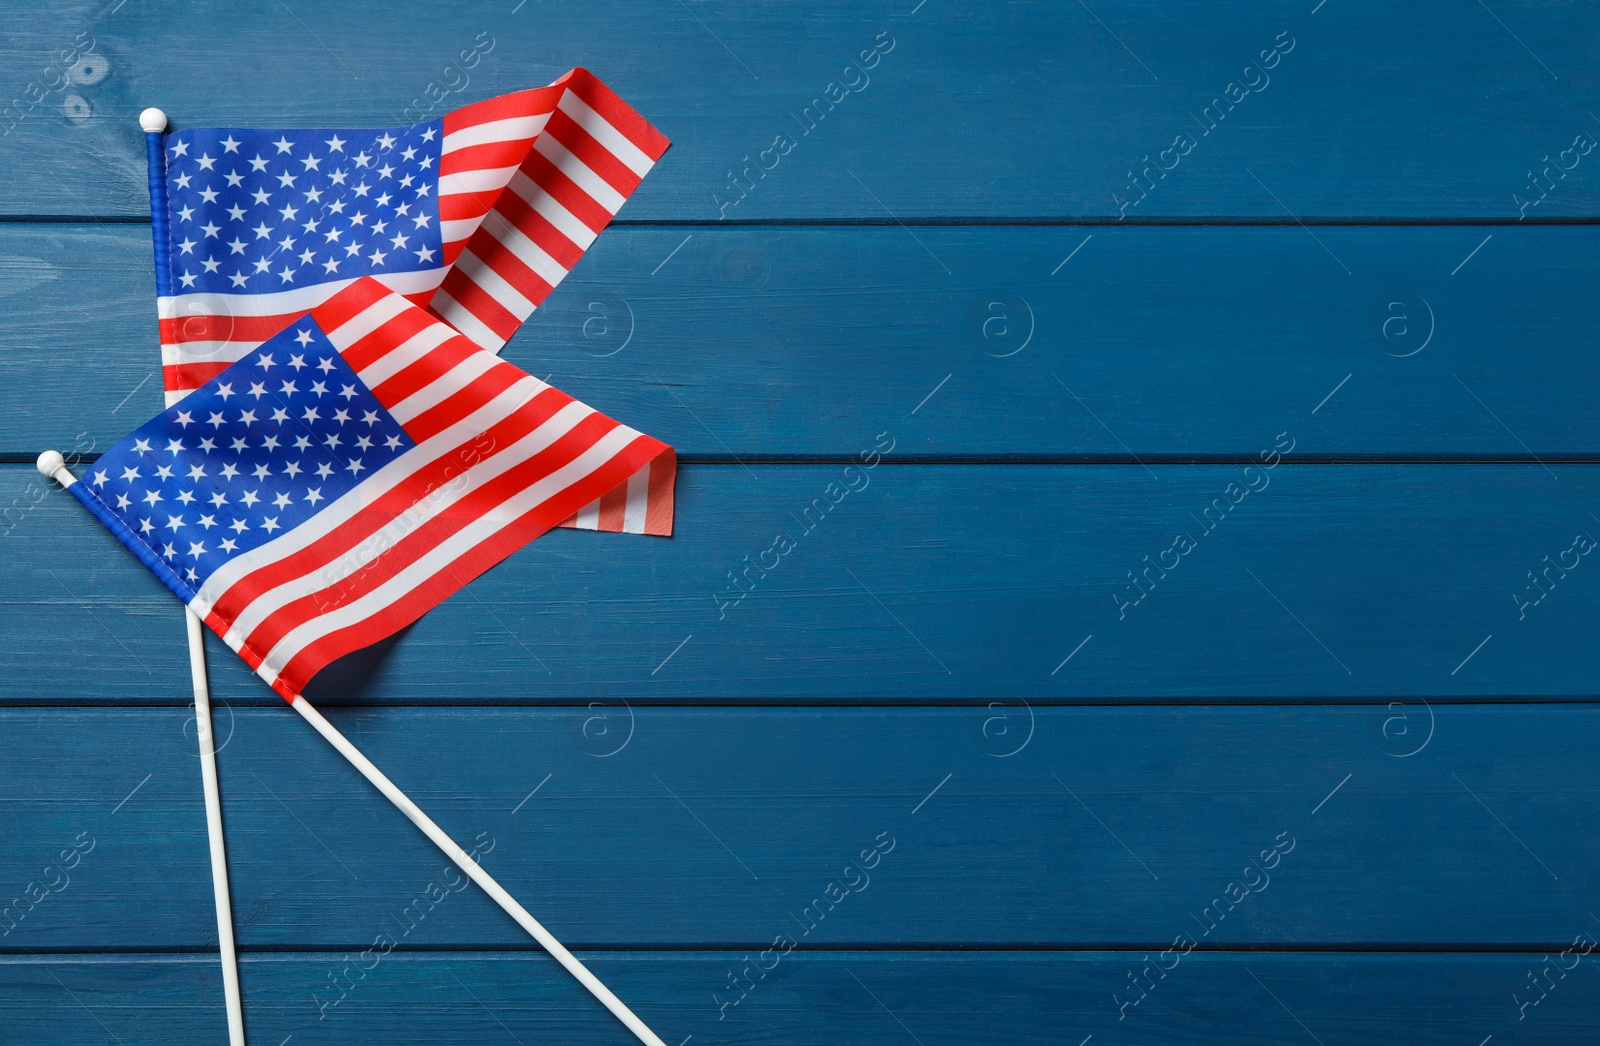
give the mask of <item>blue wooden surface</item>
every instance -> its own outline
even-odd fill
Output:
[[[47,80],[51,56],[84,32],[108,61],[104,80],[69,91],[49,91],[0,145],[0,161],[19,178],[3,194],[5,214],[147,217],[142,136],[126,115],[157,99],[179,126],[387,126],[433,90],[437,109],[550,80],[579,62],[601,73],[674,141],[674,155],[624,213],[624,221],[760,221],[827,218],[1210,219],[1520,218],[1514,199],[1548,156],[1573,169],[1524,214],[1536,220],[1593,214],[1597,201],[1594,155],[1560,160],[1578,134],[1600,132],[1591,118],[1599,47],[1586,5],[1538,0],[1450,6],[1350,2],[1294,7],[1270,0],[1177,4],[1164,0],[1102,0],[1102,4],[906,4],[868,8],[845,0],[751,6],[729,2],[530,5],[476,3],[403,6],[368,0],[327,9],[71,0],[52,18],[21,18],[6,40],[8,98]],[[728,181],[785,132],[800,140],[772,169],[730,192]],[[833,84],[838,102],[821,121],[802,112]],[[479,41],[495,44],[470,70],[448,66]],[[886,52],[869,70],[844,71],[881,37]],[[1158,163],[1138,204],[1128,176]],[[1186,156],[1169,152],[1180,133],[1194,136]],[[83,99],[69,117],[60,109],[66,93]]]
[[[1205,460],[1253,458],[1287,428],[1296,442],[1292,460],[1554,460],[1600,456],[1596,435],[1572,419],[1600,410],[1600,359],[1586,350],[1600,321],[1600,301],[1590,290],[1600,231],[1593,226],[1320,228],[1315,235],[1355,272],[1351,276],[1301,228],[918,228],[915,240],[901,228],[693,229],[612,228],[504,353],[524,368],[668,441],[690,460],[851,458],[886,429],[896,441],[894,460]],[[147,228],[0,224],[0,293],[13,318],[0,332],[0,454],[21,456],[43,444],[105,446],[161,407],[160,379],[148,354],[132,350],[151,336]],[[58,352],[57,340],[128,347],[95,362],[97,378],[85,388],[82,356]],[[75,307],[83,279],[96,283],[99,308]],[[41,409],[39,393],[73,400],[73,411]],[[1450,273],[1490,233],[1494,238],[1454,275]]]
[[[1594,709],[1409,702],[1406,706],[1116,708],[1009,705],[935,709],[741,706],[710,708],[523,708],[334,710],[334,720],[456,836],[484,849],[483,862],[574,946],[763,947],[866,847],[890,847],[873,869],[852,873],[853,894],[805,938],[831,947],[1160,948],[1185,929],[1211,946],[1448,949],[1534,947],[1568,933],[1572,908],[1595,892],[1600,845],[1591,833],[1565,830],[1600,798],[1600,769],[1585,757],[1598,716]],[[0,714],[0,757],[15,776],[39,784],[11,821],[9,849],[24,859],[49,856],[82,830],[96,845],[58,895],[28,914],[11,937],[37,950],[199,950],[212,938],[200,800],[193,787],[192,724],[184,707],[7,710]],[[366,786],[280,708],[227,708],[217,715],[239,937],[247,948],[360,947],[443,877],[443,860],[396,811],[373,804]],[[405,936],[411,947],[523,947],[520,933],[485,896],[462,892]],[[1250,874],[1251,897],[1217,919],[1216,902],[1251,862],[1278,845],[1288,851]],[[109,756],[60,765],[47,740],[62,728]],[[146,918],[116,918],[134,892]],[[110,812],[147,775],[134,800]]]
[[[1554,970],[1554,953],[1443,954],[1191,952],[1158,981],[1159,952],[791,952],[722,1019],[713,996],[741,998],[725,985],[760,953],[709,949],[693,952],[581,952],[582,957],[673,1042],[872,1045],[893,1042],[946,1046],[988,1041],[1040,1046],[1079,1042],[1233,1044],[1314,1042],[1377,1046],[1400,1042],[1434,1046],[1482,1042],[1564,1046],[1593,1043],[1592,998],[1584,995],[1593,954],[1562,957],[1573,968],[1564,979]],[[564,975],[542,954],[467,951],[448,954],[389,953],[363,979],[355,968],[360,954],[341,952],[253,953],[241,963],[251,1041],[329,1044],[411,1042],[614,1044],[626,1042],[597,1004],[573,991]],[[122,1042],[127,1046],[226,1040],[222,1014],[193,1005],[195,997],[221,992],[213,955],[129,955],[0,958],[0,991],[33,1004],[8,1018],[6,1042]],[[1524,986],[1548,966],[1554,986],[1541,997]],[[1142,997],[1128,985],[1148,967],[1151,986]],[[1541,1003],[1521,1011],[1511,997],[1517,989]],[[1142,999],[1121,1018],[1118,1000]]]
[[[161,104],[177,124],[398,124],[435,83],[439,110],[590,66],[675,140],[614,227],[505,350],[515,362],[680,449],[678,531],[670,542],[562,531],[539,540],[396,639],[330,668],[311,691],[342,727],[673,1043],[1582,1043],[1599,1037],[1594,657],[1600,590],[1582,548],[1600,532],[1594,229],[1599,137],[1596,12],[1546,0],[1400,6],[1344,0],[962,5],[537,4],[155,5],[105,0],[10,12],[0,55],[0,284],[0,921],[0,1043],[220,1041],[224,1028],[180,615],[165,592],[30,466],[46,445],[90,457],[159,407],[139,108]],[[628,1036],[474,889],[456,893],[427,843],[216,643],[210,649],[247,1013],[253,1043],[626,1042]],[[776,168],[732,190],[728,178],[876,40],[887,52]],[[814,929],[796,921],[854,857],[890,838],[894,846]],[[893,444],[885,460],[823,514],[816,504],[861,451]],[[799,540],[776,568],[731,582],[781,531]],[[1128,177],[1182,133],[1195,142],[1165,176]],[[782,933],[799,939],[768,973],[741,973]],[[98,57],[63,76],[53,58],[78,39]],[[469,72],[444,64],[475,42],[494,44]],[[417,897],[438,881],[448,899],[418,919]],[[364,971],[379,934],[394,948]]]
[[[549,534],[405,632],[324,671],[306,691],[319,704],[620,701],[643,703],[762,699],[969,703],[994,698],[1113,702],[1170,701],[1529,697],[1585,701],[1594,690],[1584,637],[1600,613],[1600,572],[1572,548],[1579,535],[1600,535],[1600,468],[1593,464],[1290,464],[1267,470],[1240,465],[878,465],[824,514],[829,487],[848,492],[842,464],[681,466],[676,534],[671,541],[632,541],[584,532]],[[56,563],[46,575],[30,560],[0,562],[0,577],[18,606],[10,646],[0,653],[14,699],[43,703],[187,700],[172,678],[187,663],[182,633],[170,624],[168,592],[72,501],[47,498],[31,466],[0,467],[0,489],[26,511],[12,535]],[[214,640],[211,679],[219,697],[272,704],[257,678]],[[42,672],[34,651],[75,626],[101,646],[101,657]],[[781,533],[795,545],[768,574],[756,567]],[[1576,568],[1562,578],[1561,555]]]

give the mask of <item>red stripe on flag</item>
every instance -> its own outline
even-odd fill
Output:
[[[528,376],[526,372],[502,360],[465,387],[407,422],[404,428],[414,441],[420,444],[455,424],[489,401]],[[528,401],[539,400],[538,408],[546,417],[573,401],[571,397],[547,386]]]
[[[543,249],[564,269],[570,271],[582,257],[584,250],[552,224],[529,203],[513,192],[508,191],[502,194],[495,208],[496,212]]]
[[[432,516],[399,537],[349,577],[295,599],[270,613],[245,639],[245,645],[266,654],[300,623],[324,616],[362,598],[399,575],[463,529],[478,521],[521,491],[573,461],[618,424],[601,414],[592,414],[549,446],[466,493],[445,511]],[[351,549],[389,520],[368,520],[369,529],[355,541],[347,539],[336,543],[339,548]],[[408,504],[426,490],[410,486]],[[283,579],[288,581],[311,573],[303,570]],[[395,601],[401,605],[409,600],[409,594]],[[598,472],[585,477],[591,481]]]
[[[567,81],[580,98],[654,161],[659,160],[670,144],[670,140],[589,70],[579,66],[557,82],[557,86]]]
[[[596,139],[564,112],[559,109],[551,115],[545,131],[610,185],[623,197],[630,195],[641,184],[642,178],[621,162],[612,151]]]
[[[330,332],[343,325],[377,302],[393,293],[370,275],[358,280],[311,310],[311,317],[324,332]]]
[[[457,147],[441,154],[439,172],[442,178],[474,171],[513,168],[519,164],[535,138],[531,136]],[[452,194],[461,192],[445,184],[444,191]]]
[[[622,483],[603,494],[599,499],[598,513],[600,530],[621,532],[624,526],[627,495],[627,482],[626,477]]]
[[[372,393],[385,408],[390,410],[410,396],[444,375],[448,370],[465,361],[475,353],[486,351],[464,337],[458,335],[446,341],[415,362],[408,365],[389,378],[370,388]]]
[[[497,243],[479,245],[491,248],[489,259],[481,259],[494,273],[514,288],[536,308],[549,294],[554,287],[526,265],[507,248]],[[461,284],[468,284],[471,279],[468,273],[459,270],[453,274]],[[518,325],[528,317],[524,315],[514,315]],[[519,313],[522,307],[517,303],[516,307]],[[476,314],[476,308],[468,308]],[[487,323],[487,318],[479,317]]]
[[[428,328],[438,324],[436,319],[416,309],[407,309],[341,351],[353,370],[359,373]]]
[[[257,343],[268,340],[305,313],[301,312],[283,315],[253,316],[237,316],[210,314],[197,314],[178,317],[161,318],[158,323],[162,343],[173,343],[207,341],[249,341]]]
[[[164,365],[163,374],[167,390],[190,390],[198,388],[227,369],[233,363],[229,362],[197,362],[191,363]]]
[[[533,182],[597,234],[609,224],[613,215],[536,150],[531,150],[520,170]]]
[[[676,462],[675,453],[671,447],[663,446],[662,452],[650,461],[647,474],[646,513],[642,533],[659,536],[671,536],[673,527]],[[605,504],[604,499],[597,508],[598,524],[593,527],[579,527],[576,512],[557,526],[576,529],[595,529],[600,531],[621,533],[626,531],[625,517],[609,516],[604,512]],[[616,493],[625,499],[626,482]]]
[[[263,565],[236,581],[218,598],[214,610],[231,622],[236,619],[251,602],[282,584],[324,568],[361,547],[361,543],[419,501],[453,481],[483,457],[462,454],[470,445],[435,458],[353,515],[300,550]],[[477,441],[492,447],[509,448],[545,423],[572,399],[558,393],[551,397],[538,396],[489,429]]]
[[[651,461],[645,532],[652,535],[671,536],[674,527],[676,456],[673,448],[667,446],[664,451]]]
[[[509,93],[468,105],[447,113],[442,120],[445,136],[480,124],[548,112],[553,108],[559,95],[556,85],[561,83],[559,79],[556,84]]]
[[[459,267],[452,269],[441,290],[497,335],[503,344],[516,332],[525,317],[516,315],[496,298],[473,281],[466,271]]]
[[[494,199],[484,203],[482,194],[466,193],[441,193],[439,200],[440,218],[441,222],[468,220],[479,217],[488,212],[499,195],[495,195]]]
[[[533,539],[548,531],[566,510],[594,499],[598,488],[613,480],[613,473],[637,469],[659,443],[647,437],[640,437],[603,469],[528,512],[417,585],[407,597],[349,627],[333,632],[303,649],[286,664],[282,674],[296,693],[320,668],[345,653],[380,640],[414,620]]]

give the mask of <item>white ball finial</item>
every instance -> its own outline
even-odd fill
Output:
[[[65,467],[65,462],[62,454],[54,450],[49,450],[42,453],[38,458],[36,464],[40,473],[48,478],[53,478],[57,472]]]
[[[139,117],[139,122],[143,130],[148,133],[161,133],[167,127],[168,121],[166,114],[159,108],[152,107],[144,110]]]

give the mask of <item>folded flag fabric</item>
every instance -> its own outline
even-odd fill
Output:
[[[239,359],[104,454],[72,491],[130,550],[286,699],[292,699],[324,664],[403,628],[497,562],[598,499],[630,531],[671,534],[675,457],[673,449],[601,414],[504,361],[372,277],[362,277]]]
[[[415,126],[369,130],[270,130],[203,128],[147,136],[163,371],[169,406],[210,379],[359,278],[372,276],[489,350],[497,351],[569,271],[669,146],[664,136],[591,73],[580,67],[548,86],[484,100]]]
[[[207,129],[147,135],[164,383],[169,407],[299,317],[366,275],[379,280],[486,348],[496,352],[570,270],[667,148],[669,141],[589,71],[577,68],[551,85],[477,102],[429,123],[382,130],[306,131]],[[643,532],[629,526],[622,492],[577,511],[559,525],[594,530]]]

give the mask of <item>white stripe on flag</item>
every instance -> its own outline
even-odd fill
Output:
[[[389,295],[380,299],[334,329],[324,332],[332,345],[341,353],[397,316],[413,307],[409,301],[396,295]]]
[[[321,304],[355,281],[349,278],[284,291],[244,294],[226,294],[199,292],[157,298],[158,316],[162,319],[182,319],[193,316],[269,316],[303,313]],[[404,295],[425,293],[436,288],[447,271],[443,266],[419,271],[379,274],[372,277],[390,289]]]
[[[497,356],[489,352],[476,351],[471,353],[445,373],[389,408],[389,412],[403,427],[422,413],[460,391],[500,362]]]
[[[534,141],[533,148],[546,158],[610,214],[614,215],[626,200],[613,187],[550,135],[542,135]]]
[[[507,187],[525,202],[581,250],[587,250],[597,235],[590,227],[572,213],[553,196],[524,173],[519,170]]]
[[[643,534],[645,530],[648,498],[650,465],[647,465],[628,478],[623,533]]]
[[[283,637],[264,658],[260,670],[276,678],[297,653],[329,633],[362,622],[393,605],[511,523],[589,475],[626,449],[639,434],[621,425],[601,438],[579,457],[527,487],[451,535],[392,578],[344,606],[300,624]]]
[[[390,349],[383,355],[357,373],[370,390],[421,358],[428,352],[454,337],[459,337],[458,332],[444,323],[434,322],[403,343]]]
[[[561,98],[557,106],[601,144],[609,152],[641,178],[650,170],[655,162],[602,116],[588,105],[572,91],[566,91]]]
[[[598,530],[599,524],[599,501],[598,499],[579,509],[574,518],[574,527],[579,529]]]
[[[539,245],[497,212],[491,212],[485,219],[484,225],[499,243],[550,286],[555,287],[567,275],[567,271]],[[523,319],[532,311],[533,304],[528,301],[526,311],[520,311],[512,306],[511,301],[494,294],[497,300],[509,311]],[[488,292],[489,287],[480,282],[480,286]],[[527,301],[518,293],[517,297]]]
[[[275,612],[297,599],[336,585],[371,564],[378,556],[398,548],[407,536],[481,486],[550,446],[594,411],[574,401],[515,444],[468,468],[446,485],[429,491],[410,507],[360,539],[332,561],[260,594],[244,608],[231,625],[234,632],[246,638]],[[425,507],[419,512],[415,506],[425,502]],[[344,497],[358,493],[356,488]],[[413,450],[396,461],[409,457]]]
[[[468,219],[441,221],[440,225],[443,244],[449,245],[468,239],[481,223],[481,215]]]
[[[546,112],[526,116],[514,117],[480,123],[454,131],[444,137],[441,150],[447,154],[463,148],[498,142],[531,139],[543,130],[551,114]]]
[[[470,251],[464,251],[455,264],[460,273],[520,320],[525,319],[534,311],[535,305],[487,264]],[[490,214],[489,220],[499,220],[498,215]]]
[[[223,564],[208,577],[191,605],[202,618],[209,614],[222,594],[243,578],[279,558],[291,557],[353,517],[358,511],[409,478],[417,470],[468,443],[512,414],[550,386],[530,375],[518,380],[477,410],[389,462],[356,487],[286,533]]]
[[[497,352],[505,345],[505,340],[484,324],[467,308],[454,300],[445,290],[439,289],[431,300],[430,307],[432,311],[476,344],[493,352]]]
[[[161,346],[163,367],[168,367],[186,364],[217,363],[232,363],[258,348],[265,339],[251,338],[243,341],[222,340],[188,341],[177,343],[165,343]]]
[[[500,168],[486,168],[467,170],[442,176],[440,180],[439,193],[441,197],[460,195],[475,196],[485,194],[489,197],[482,204],[486,211],[493,201],[493,197],[505,186],[517,168],[516,164]]]

